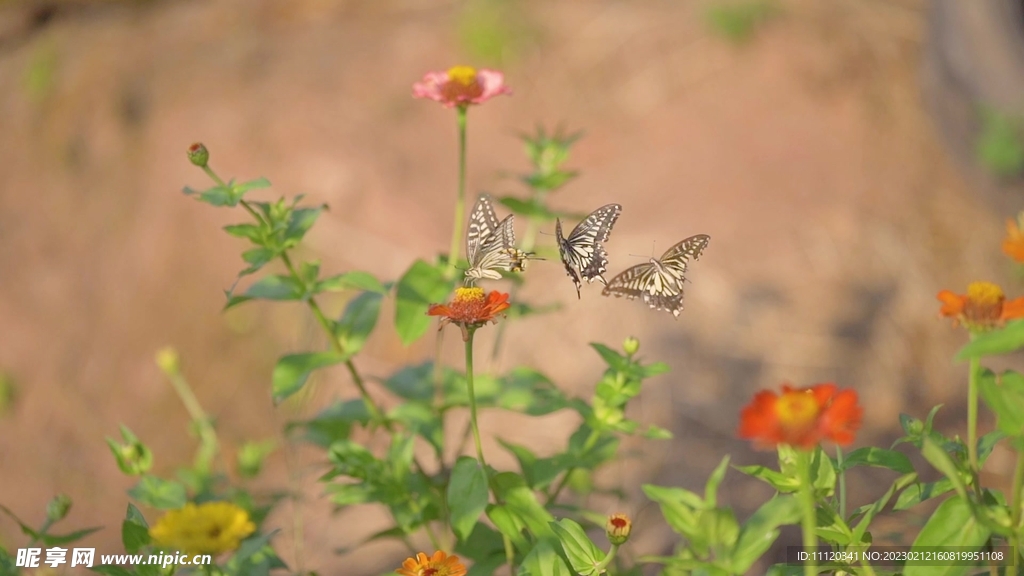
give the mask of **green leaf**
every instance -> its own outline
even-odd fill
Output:
[[[997,414],[997,422],[1000,430],[1011,437],[1019,437],[1024,435],[1024,376],[1016,372],[1007,371],[998,376],[988,370],[984,370],[979,380],[979,391],[986,404]]]
[[[278,403],[297,392],[303,387],[312,371],[347,361],[349,355],[332,351],[324,352],[304,353],[289,355],[280,358],[274,369],[272,379],[273,402]]]
[[[799,486],[799,480],[791,475],[787,475],[764,466],[756,465],[734,467],[739,471],[743,473],[766,482],[780,492],[787,493],[795,492]]]
[[[926,500],[948,493],[954,489],[952,481],[947,478],[943,478],[935,482],[921,483],[915,483],[910,485],[900,493],[892,510],[898,511],[908,509]]]
[[[258,247],[243,252],[242,257],[244,261],[250,265],[250,266],[239,273],[239,277],[245,276],[256,272],[278,255],[276,251],[268,248]]]
[[[390,376],[384,381],[384,385],[392,392],[408,400],[428,401],[433,398],[435,393],[432,382],[433,374],[433,363],[428,361],[418,365],[407,366]]]
[[[240,199],[242,194],[244,194],[251,190],[269,188],[272,184],[264,176],[256,179],[232,186],[232,188]]]
[[[500,533],[508,537],[516,548],[520,550],[524,550],[529,549],[529,542],[522,533],[526,528],[525,522],[507,506],[499,504],[500,505],[492,505],[487,507],[487,516],[493,523]]]
[[[629,359],[625,356],[603,344],[591,342],[590,345],[601,357],[609,367],[617,371],[627,371],[629,366]]]
[[[730,456],[726,455],[712,473],[709,477],[705,487],[705,505],[712,508],[717,506],[717,492],[720,485],[723,480],[727,470]]]
[[[48,534],[42,535],[41,539],[44,545],[49,546],[58,546],[74,542],[88,535],[96,532],[102,529],[102,527],[92,527],[75,531],[71,533],[61,535],[53,534]]]
[[[335,326],[336,333],[345,352],[349,355],[354,355],[360,351],[368,338],[375,328],[379,316],[383,295],[375,292],[364,292],[349,302],[346,307],[342,316]]]
[[[917,474],[912,472],[899,477],[882,496],[873,503],[860,509],[851,516],[862,515],[861,519],[854,528],[852,536],[853,542],[860,543],[865,542],[865,536],[868,532],[869,525],[877,514],[881,512],[896,492],[901,490],[917,480]],[[870,541],[870,536],[869,534],[866,541]]]
[[[384,294],[386,290],[382,283],[373,275],[362,271],[351,271],[326,278],[316,284],[316,292],[331,291],[335,292],[354,289],[380,294]]]
[[[537,199],[533,200],[524,200],[511,196],[499,197],[499,202],[516,214],[544,221],[553,221],[558,215],[546,207],[541,200]]]
[[[760,507],[743,525],[732,554],[732,569],[735,574],[742,574],[747,572],[753,565],[772,545],[779,535],[778,526],[796,524],[800,522],[801,510],[798,499],[793,496],[779,496],[770,500]]]
[[[549,523],[554,520],[552,516],[537,499],[535,494],[526,484],[523,478],[513,473],[501,473],[494,476],[492,480],[497,499],[504,502],[507,507],[520,518],[535,538],[544,538],[553,537]]]
[[[975,517],[967,500],[960,496],[953,496],[939,506],[919,533],[912,546],[912,550],[930,547],[941,547],[952,549],[963,547],[978,549],[985,544],[990,535],[989,529],[979,523]],[[903,570],[904,576],[951,576],[969,572],[969,567],[964,565],[932,566],[908,565]]]
[[[125,519],[122,524],[122,542],[126,552],[130,554],[135,554],[143,547],[150,543],[149,526],[142,514],[133,504],[129,503]]]
[[[597,565],[605,558],[605,553],[596,547],[586,534],[582,527],[571,519],[565,518],[557,522],[551,522],[550,525],[561,543],[562,548],[572,567],[576,572],[584,576],[598,574]]]
[[[305,439],[310,442],[323,448],[327,448],[336,441],[348,439],[354,424],[366,425],[371,419],[365,403],[360,399],[335,402],[311,420],[289,424],[287,429],[290,431],[297,428],[305,429]]]
[[[453,282],[445,279],[444,273],[440,266],[434,266],[418,259],[401,278],[398,282],[396,290],[396,308],[395,325],[403,344],[408,345],[420,338],[431,324],[431,318],[426,313],[430,305],[443,302],[453,287]]]
[[[707,505],[697,494],[681,488],[663,487],[648,484],[641,487],[648,498],[659,504],[663,516],[673,531],[687,538],[692,538],[697,534],[698,520],[698,511],[706,509]]]
[[[502,378],[500,384],[500,395],[497,400],[497,404],[502,408],[534,416],[542,416],[569,407],[569,401],[555,384],[544,374],[534,369],[526,367],[517,367]]]
[[[534,453],[524,446],[515,444],[499,439],[499,443],[507,450],[515,456],[517,460],[529,486],[536,490],[542,490],[549,486],[561,473],[575,466],[575,459],[568,454],[563,454],[550,458],[538,458]]]
[[[545,540],[539,540],[523,560],[519,570],[516,576],[577,576],[566,565],[564,560],[557,552],[552,544]]]
[[[195,195],[198,200],[216,207],[233,206],[237,205],[237,200],[228,187],[218,185],[203,191],[197,191],[189,187],[183,188],[183,192],[187,195]]]
[[[668,440],[674,438],[672,432],[664,428],[654,425],[650,425],[644,433],[644,438],[655,440]]]
[[[922,454],[929,463],[950,480],[954,488],[961,497],[966,497],[967,493],[967,488],[958,468],[948,454],[933,440],[929,437],[924,437],[922,444]]]
[[[1024,320],[1015,320],[1007,323],[1004,328],[981,333],[958,351],[955,358],[962,361],[971,358],[977,358],[1005,354],[1019,350],[1024,347]]]
[[[401,403],[388,413],[389,419],[401,423],[412,432],[422,437],[429,442],[436,452],[440,453],[443,449],[444,438],[442,422],[437,411],[429,402],[411,401]]]
[[[284,232],[284,247],[287,248],[297,245],[302,239],[315,222],[323,210],[327,206],[321,205],[321,206],[309,208],[299,208],[292,210],[288,220],[287,226]]]
[[[487,475],[476,459],[466,456],[460,457],[453,468],[447,494],[450,509],[452,529],[461,540],[465,540],[469,536],[488,503],[489,497]]]
[[[141,477],[139,481],[127,494],[133,498],[146,505],[163,510],[183,508],[186,502],[186,490],[184,485],[177,481],[165,480],[154,476],[146,475]]]
[[[261,279],[248,288],[248,290],[244,293],[244,297],[251,299],[255,298],[259,299],[280,300],[299,300],[306,296],[305,287],[291,276],[277,275],[271,275]]]
[[[914,469],[908,457],[900,452],[873,447],[863,447],[855,450],[846,455],[839,470],[840,473],[858,466],[866,466],[886,468],[902,474],[912,473]]]
[[[263,237],[263,229],[260,225],[249,223],[242,224],[238,224],[225,226],[224,229],[229,235],[240,238],[247,239],[259,245]]]

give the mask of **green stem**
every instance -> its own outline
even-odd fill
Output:
[[[1015,554],[1019,556],[1024,552],[1024,541],[1021,537],[1021,528],[1020,524],[1021,520],[1022,492],[1024,488],[1024,452],[1018,452],[1017,461],[1013,477],[1011,492],[1012,496],[1011,501],[1011,529],[1013,530],[1016,546]],[[1019,565],[1015,561],[1015,568]],[[1019,572],[1015,569],[1015,574]]]
[[[475,395],[473,365],[473,343],[475,331],[475,327],[468,327],[468,337],[465,342],[465,352],[466,374],[471,413],[471,424],[478,460],[486,473],[486,464],[483,453],[478,424],[476,399]]]
[[[969,364],[968,401],[968,457],[976,491],[978,488],[978,476],[980,472],[978,463],[977,446],[978,391],[978,379],[980,371],[980,360],[976,357],[971,357]]]
[[[593,574],[602,574],[615,558],[620,545],[612,544],[611,548],[605,558],[594,567]]]
[[[179,370],[175,369],[166,374],[172,386],[184,405],[197,430],[199,437],[200,445],[196,458],[196,469],[204,473],[208,473],[217,451],[218,442],[216,433],[207,415],[185,379]]]
[[[840,516],[845,522],[846,518],[846,513],[847,495],[845,470],[839,474],[839,512]],[[837,467],[841,470],[843,470],[843,464],[844,456],[842,448],[837,445],[836,449]]]
[[[369,394],[362,378],[351,359],[347,359],[345,365],[366,407],[370,414],[373,421],[382,423],[388,431],[392,430],[390,422],[385,419],[382,411]],[[334,331],[330,322],[313,296],[306,300],[307,305],[326,334],[330,342],[332,349],[339,353],[344,353],[344,348],[338,336]],[[291,276],[298,282],[302,281],[289,256],[286,252],[282,252],[280,256]]]
[[[545,502],[545,507],[549,506],[555,502],[562,491],[577,468],[575,465],[567,469],[552,493],[547,498]],[[582,453],[585,454],[592,448],[600,436],[597,430],[591,429],[583,448]]]
[[[816,529],[816,513],[814,489],[811,483],[811,458],[812,452],[808,450],[797,450],[797,464],[799,476],[799,497],[802,509],[802,523],[803,547],[806,552],[811,553],[810,558],[804,565],[804,576],[817,576],[816,560],[813,553],[817,544]]]
[[[455,208],[453,230],[448,257],[447,278],[454,278],[459,257],[463,234],[462,230],[465,211],[466,150],[467,114],[468,107],[460,105],[457,109],[457,119],[459,147],[458,188]]]

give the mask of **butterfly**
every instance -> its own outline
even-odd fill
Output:
[[[602,275],[606,270],[608,263],[607,256],[602,243],[608,240],[611,231],[623,207],[618,204],[609,204],[599,208],[588,215],[571,231],[567,237],[563,237],[560,220],[556,219],[556,226],[555,230],[560,256],[568,275],[575,284],[579,298],[582,285],[581,277],[589,282],[599,278],[603,284],[607,284]]]
[[[501,279],[500,270],[520,272],[525,269],[525,262],[533,254],[514,248],[515,236],[513,225],[515,215],[511,214],[499,222],[488,194],[481,194],[478,199],[470,215],[467,237],[467,257],[470,267],[465,271],[466,283],[471,284],[478,279]]]
[[[601,293],[605,295],[625,296],[630,300],[640,298],[652,309],[668,310],[677,318],[683,309],[683,284],[689,261],[698,259],[709,242],[709,236],[702,234],[690,237],[669,248],[659,259],[651,258],[649,262],[630,267],[612,279]]]

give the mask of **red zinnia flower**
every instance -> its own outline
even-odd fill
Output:
[[[752,440],[761,447],[785,444],[799,448],[810,449],[825,439],[844,446],[852,443],[855,431],[860,427],[863,409],[857,404],[857,393],[852,390],[839,390],[835,384],[818,384],[808,388],[795,389],[787,385],[783,385],[781,395],[771,391],[762,391],[756,394],[751,403],[742,410],[739,437]]]
[[[466,567],[462,564],[457,556],[448,556],[444,551],[437,551],[430,557],[420,551],[415,558],[409,558],[404,561],[401,568],[397,569],[396,573],[405,576],[464,576],[467,572]]]
[[[504,77],[502,73],[494,70],[484,69],[477,70],[468,66],[456,66],[445,72],[428,72],[421,82],[413,84],[413,97],[418,98],[428,98],[441,103],[446,107],[466,107],[471,104],[480,104],[497,95],[511,93],[511,89],[504,84]]]
[[[427,314],[433,316],[442,316],[439,329],[450,323],[454,323],[462,329],[464,340],[468,340],[469,336],[468,328],[476,328],[495,320],[498,315],[510,307],[509,294],[492,291],[485,297],[483,289],[478,287],[461,287],[456,289],[454,299],[447,304],[434,304],[429,307]]]
[[[1001,288],[996,284],[981,281],[969,284],[966,295],[958,295],[946,289],[938,293],[937,297],[942,303],[940,314],[945,317],[953,318],[954,325],[963,324],[970,332],[981,332],[1000,326],[1008,320],[1024,317],[1024,296],[1007,301]]]

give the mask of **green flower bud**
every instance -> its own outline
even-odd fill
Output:
[[[51,522],[56,522],[66,517],[72,505],[72,501],[70,497],[64,494],[59,494],[49,501],[46,508],[46,513],[47,519]]]
[[[177,374],[180,369],[180,362],[178,353],[173,347],[164,347],[157,352],[155,359],[157,365],[165,374],[169,376]]]
[[[194,143],[187,149],[187,155],[190,162],[197,166],[205,168],[207,166],[209,158],[209,153],[206,147],[201,143]]]
[[[638,339],[632,336],[626,338],[623,344],[623,348],[627,355],[631,356],[636,354],[638,352],[640,343]]]
[[[122,425],[121,432],[124,443],[120,444],[108,437],[106,441],[114,456],[118,466],[122,472],[128,475],[137,476],[144,474],[149,471],[152,466],[153,460],[152,452],[126,427]]]

